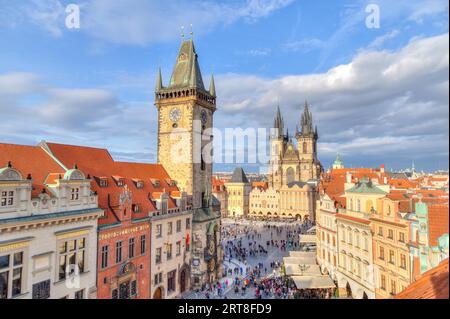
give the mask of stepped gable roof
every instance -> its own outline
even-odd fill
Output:
[[[436,267],[426,272],[404,290],[394,297],[396,299],[449,299],[449,260],[448,258],[443,261]]]

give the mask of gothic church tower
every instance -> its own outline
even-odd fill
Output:
[[[321,165],[317,157],[317,144],[318,136],[317,127],[313,128],[313,123],[312,114],[309,109],[308,103],[305,101],[304,111],[301,117],[301,131],[297,131],[296,134],[298,151],[300,159],[300,181],[307,181],[311,179],[319,179],[321,171]]]

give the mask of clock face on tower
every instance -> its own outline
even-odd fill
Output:
[[[203,125],[206,125],[207,121],[207,112],[204,110],[202,110],[201,113],[201,121]]]
[[[174,108],[170,111],[169,116],[170,120],[174,122],[178,122],[181,118],[181,113],[180,109],[176,108]]]

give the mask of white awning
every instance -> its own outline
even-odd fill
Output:
[[[334,283],[329,276],[292,276],[292,278],[298,290],[299,289],[317,289],[330,288],[334,288],[336,287]]]
[[[316,265],[316,259],[315,254],[312,254],[312,255],[300,257],[285,257],[284,256],[283,261],[285,265],[289,264],[294,265]]]
[[[300,244],[316,244],[316,235],[307,235],[301,234],[300,237]]]
[[[320,276],[322,275],[320,271],[320,269],[318,265],[308,264],[285,264],[286,274],[288,276]]]
[[[296,251],[295,251],[289,251],[289,257],[305,258],[309,258],[310,257],[315,258],[316,254],[315,252]]]

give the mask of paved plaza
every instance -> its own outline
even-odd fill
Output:
[[[184,294],[182,298],[193,299],[254,299],[258,297],[262,299],[285,298],[293,298],[291,284],[285,284],[282,274],[282,266],[283,257],[287,257],[290,250],[299,250],[298,244],[299,234],[303,234],[314,225],[310,223],[306,224],[295,221],[283,222],[275,222],[223,219],[222,224],[222,245],[224,253],[224,275],[219,284],[212,287],[207,287],[202,291],[194,291]],[[263,292],[260,288],[263,282],[271,282],[271,286]]]

